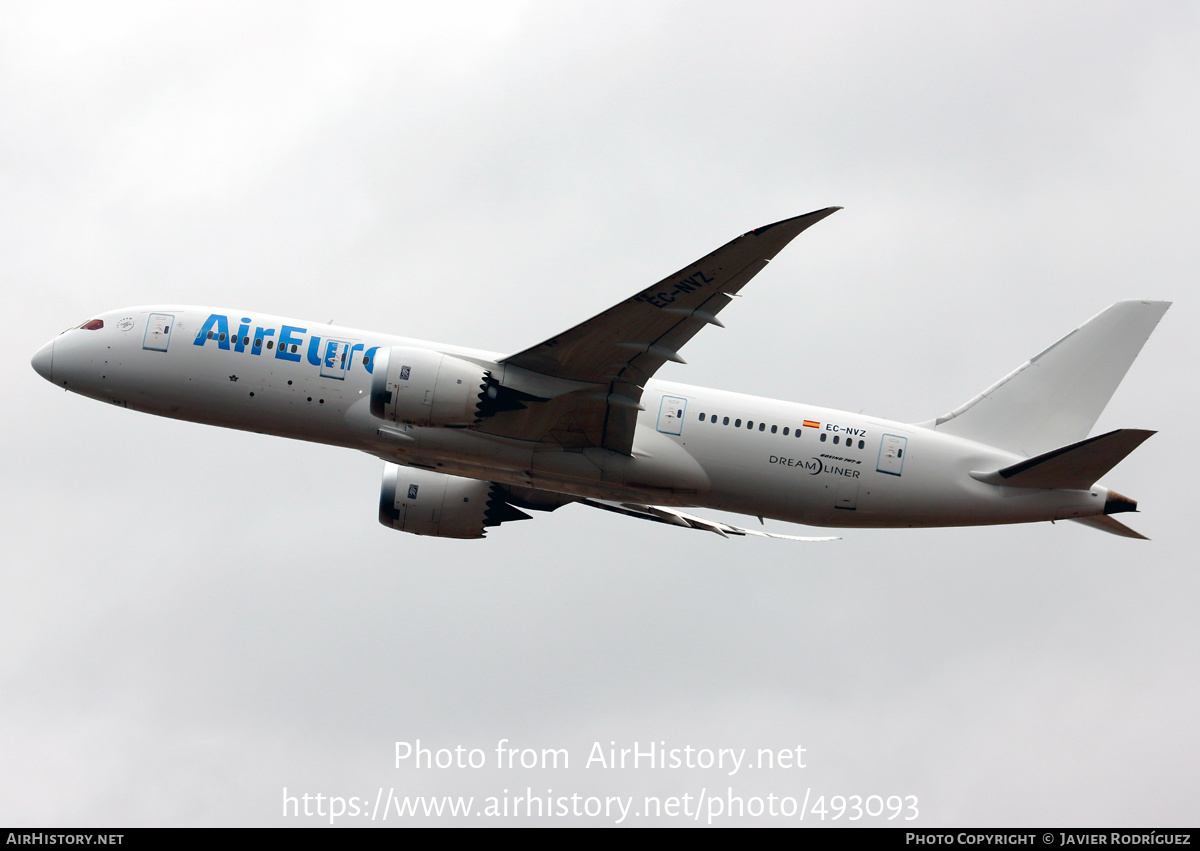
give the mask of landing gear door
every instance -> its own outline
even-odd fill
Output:
[[[834,509],[851,510],[856,510],[859,490],[859,479],[854,478],[840,480],[838,487]]]
[[[901,475],[907,443],[907,438],[888,434],[884,434],[881,439],[881,444],[876,471],[897,476]]]
[[[328,339],[323,342],[321,350],[320,375],[323,377],[344,380],[350,361],[351,344],[343,341]]]
[[[153,313],[149,315],[144,336],[143,346],[144,350],[161,351],[167,351],[172,327],[174,323],[174,315]]]
[[[686,409],[686,400],[678,397],[664,396],[661,401],[657,424],[657,428],[659,432],[676,435],[680,435],[682,431],[684,414]]]

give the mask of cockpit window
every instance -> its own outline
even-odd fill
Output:
[[[101,330],[104,326],[104,322],[100,319],[94,319],[68,329],[61,333],[66,333],[71,330]]]

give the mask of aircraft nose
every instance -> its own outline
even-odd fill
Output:
[[[40,376],[49,381],[52,381],[52,374],[54,341],[52,340],[37,351],[33,356],[31,360],[31,364],[33,368]]]

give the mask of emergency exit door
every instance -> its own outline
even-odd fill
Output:
[[[658,432],[676,435],[681,435],[684,416],[686,408],[686,400],[678,397],[664,396],[661,401],[657,425]]]
[[[322,377],[344,380],[349,364],[351,344],[343,341],[329,339],[324,341],[321,357],[320,373]]]
[[[167,351],[171,332],[174,322],[174,315],[153,313],[149,315],[143,341],[143,349],[157,351]]]
[[[877,466],[877,471],[897,476],[901,475],[904,462],[904,457],[907,446],[907,438],[885,433],[882,437]]]

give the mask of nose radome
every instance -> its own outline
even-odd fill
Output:
[[[53,354],[54,342],[53,340],[39,349],[34,355],[31,360],[31,364],[33,368],[40,376],[49,381],[52,381]]]

